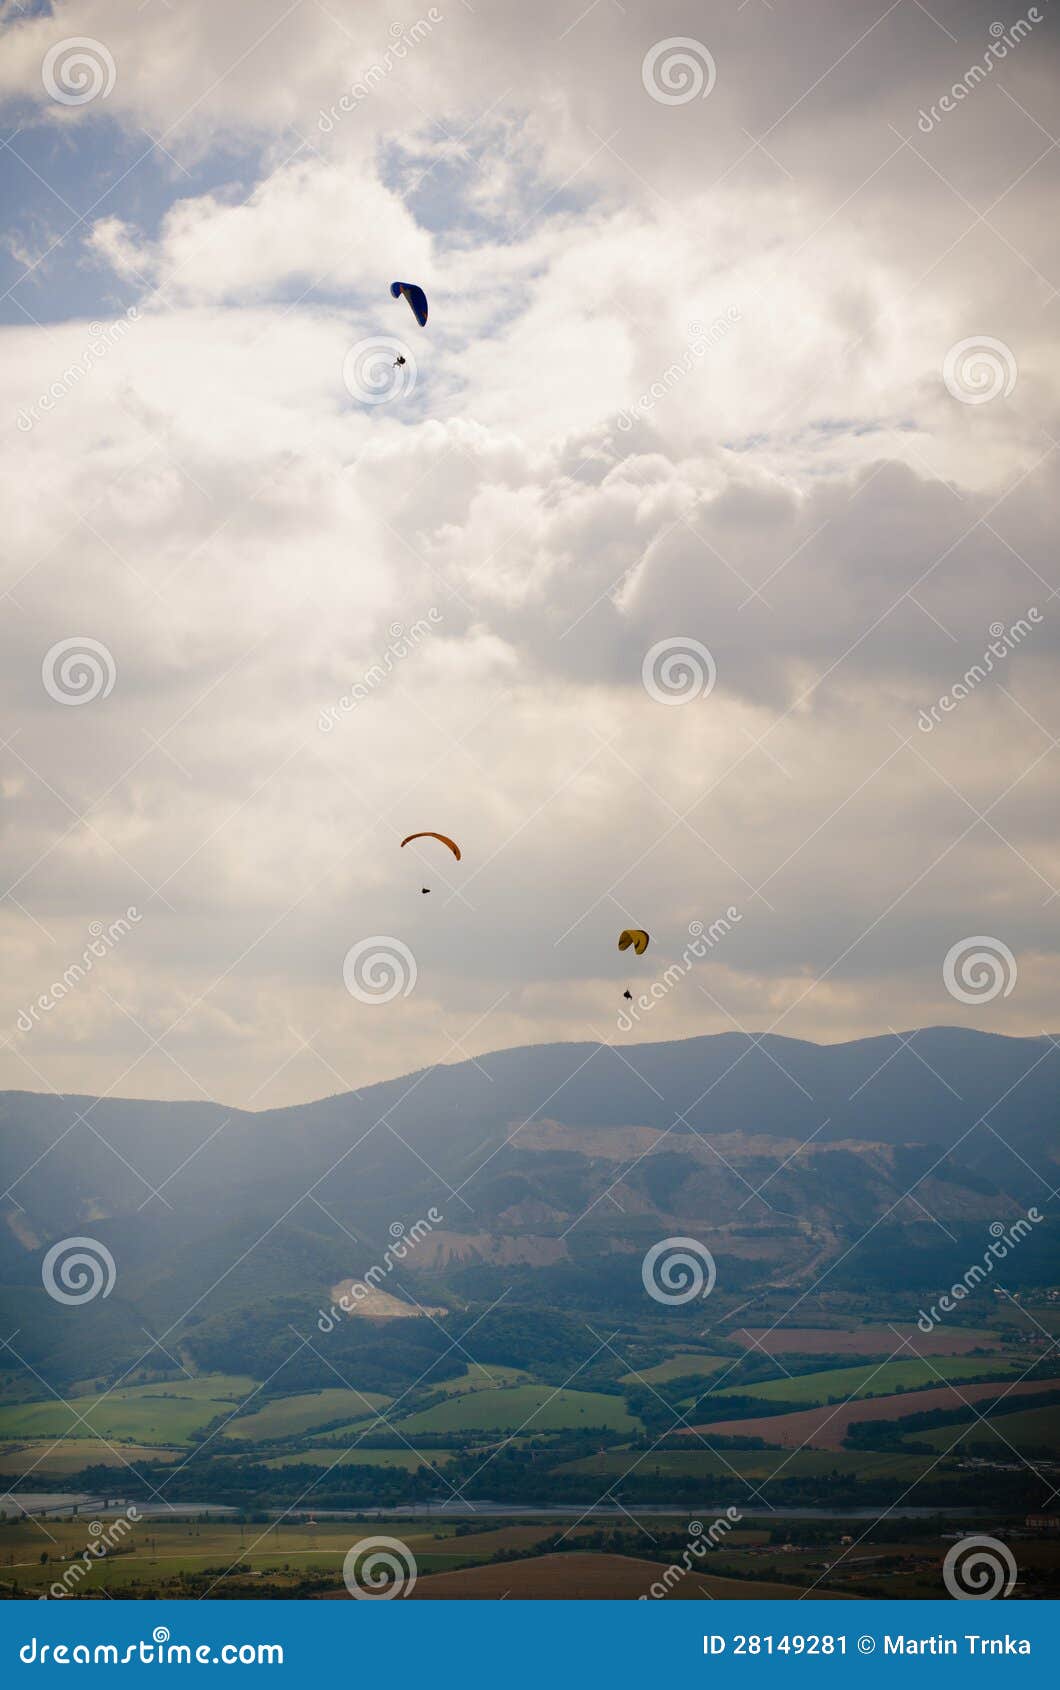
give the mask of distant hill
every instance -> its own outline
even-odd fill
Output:
[[[513,1049],[288,1109],[254,1113],[201,1104],[0,1093],[0,1318],[68,1378],[103,1373],[149,1330],[200,1359],[232,1344],[234,1324],[258,1344],[330,1303],[330,1287],[360,1274],[432,1207],[439,1216],[384,1289],[452,1310],[487,1302],[509,1285],[512,1302],[549,1308],[608,1305],[638,1296],[640,1256],[651,1241],[680,1232],[702,1239],[719,1259],[719,1292],[806,1282],[872,1229],[841,1275],[883,1285],[934,1283],[931,1251],[943,1250],[942,1280],[962,1268],[991,1221],[1012,1219],[1057,1185],[1060,1048],[1049,1039],[1013,1039],[949,1027],[831,1045],[730,1034],[624,1048],[578,1043]],[[41,1257],[53,1241],[84,1233],[103,1242],[119,1266],[112,1296],[71,1312],[41,1290]],[[407,1321],[383,1340],[363,1321],[362,1353],[377,1345],[382,1372],[401,1347],[432,1346],[426,1321]]]

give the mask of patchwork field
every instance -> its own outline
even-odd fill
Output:
[[[113,1442],[134,1442],[144,1444],[175,1444],[188,1441],[197,1430],[219,1415],[232,1412],[255,1388],[255,1381],[241,1376],[216,1375],[202,1379],[120,1388],[98,1395],[73,1398],[68,1405],[56,1400],[13,1404],[0,1408],[0,1439],[84,1437],[87,1430]]]
[[[699,1352],[679,1352],[667,1360],[652,1367],[624,1375],[620,1382],[626,1385],[634,1385],[641,1382],[655,1385],[668,1382],[674,1378],[695,1376],[707,1377],[732,1364],[733,1358],[705,1355]]]
[[[929,1334],[924,1334],[916,1325],[908,1326],[896,1322],[893,1327],[886,1324],[869,1324],[848,1329],[788,1328],[743,1328],[733,1331],[732,1336],[774,1354],[890,1356],[905,1338],[919,1355],[941,1356],[964,1355],[975,1349],[998,1351],[1003,1347],[998,1334],[986,1329],[944,1329],[938,1326]]]
[[[528,1560],[440,1573],[419,1580],[411,1595],[413,1599],[501,1599],[505,1597],[519,1600],[572,1599],[635,1600],[647,1594],[666,1569],[662,1564],[616,1555],[573,1552],[545,1555]],[[804,1592],[793,1586],[721,1578],[693,1569],[661,1599],[691,1600],[728,1599],[798,1599]],[[811,1592],[813,1598],[825,1593]]]
[[[347,1599],[341,1575],[346,1552],[363,1537],[373,1541],[381,1531],[379,1519],[283,1518],[266,1523],[164,1517],[137,1521],[117,1552],[99,1560],[84,1553],[99,1538],[91,1516],[47,1520],[48,1539],[42,1539],[40,1524],[22,1518],[0,1523],[0,1595],[33,1598],[75,1572],[73,1597],[282,1597]],[[554,1553],[557,1521],[492,1518],[477,1530],[473,1522],[422,1522],[394,1516],[384,1530],[405,1543],[419,1565],[416,1599],[585,1598],[632,1600],[648,1596],[665,1574],[665,1560],[644,1560],[644,1529],[658,1535],[676,1563],[695,1510],[682,1520],[645,1515],[639,1523],[615,1521],[605,1527],[614,1547],[600,1553],[600,1521],[566,1528],[567,1552]],[[702,1566],[695,1564],[668,1593],[677,1600],[830,1597],[858,1595],[940,1597],[942,1558],[952,1541],[938,1532],[911,1533],[896,1522],[893,1536],[861,1541],[857,1524],[835,1520],[822,1530],[778,1513],[750,1528],[737,1528]],[[1020,1577],[1027,1595],[1054,1594],[1057,1542],[1044,1538],[1018,1543]]]
[[[430,1389],[441,1391],[448,1395],[458,1395],[474,1391],[515,1386],[534,1382],[532,1375],[518,1368],[492,1364],[487,1368],[478,1363],[470,1367],[466,1376],[432,1385]]]
[[[805,1445],[826,1449],[840,1449],[850,1425],[867,1420],[895,1419],[932,1409],[958,1409],[966,1403],[994,1399],[1006,1390],[1005,1384],[968,1384],[960,1387],[946,1386],[882,1398],[869,1398],[773,1416],[705,1423],[684,1435],[691,1436],[697,1430],[709,1438],[712,1434],[757,1436],[784,1448],[799,1448]],[[1012,1389],[1009,1401],[1059,1388],[1056,1380],[1040,1380],[1022,1384]]]
[[[974,1380],[987,1373],[1023,1371],[1021,1364],[996,1357],[923,1360],[913,1359],[828,1370],[749,1385],[726,1386],[716,1393],[718,1399],[733,1396],[752,1396],[763,1401],[813,1405],[869,1395],[888,1396],[899,1390],[916,1390],[939,1383],[939,1376],[952,1381]],[[997,1388],[999,1393],[1004,1387],[1002,1382]]]
[[[762,1451],[728,1450],[715,1452],[697,1447],[688,1451],[656,1450],[640,1461],[641,1451],[611,1449],[562,1466],[557,1470],[563,1473],[583,1473],[606,1478],[616,1478],[631,1471],[637,1478],[663,1477],[717,1478],[735,1474],[758,1483],[774,1477],[792,1478],[840,1475],[870,1479],[883,1476],[906,1482],[916,1480],[931,1458],[917,1454],[865,1453],[843,1450],[808,1449],[795,1451],[775,1449]]]
[[[467,1393],[400,1421],[400,1430],[410,1436],[423,1433],[460,1431],[535,1432],[600,1426],[619,1432],[640,1430],[640,1422],[630,1415],[621,1398],[600,1393],[557,1389],[542,1384]]]
[[[937,1449],[947,1449],[957,1440],[975,1455],[981,1452],[1000,1459],[1013,1458],[1012,1451],[1048,1450],[1060,1458],[1060,1407],[1050,1406],[997,1416],[991,1421],[969,1419],[964,1426],[951,1425],[909,1435],[919,1442],[926,1443]]]
[[[326,1467],[371,1466],[394,1468],[412,1471],[425,1464],[438,1467],[454,1458],[454,1450],[366,1449],[359,1446],[344,1451],[334,1448],[310,1448],[265,1460],[264,1466],[277,1469],[291,1466],[306,1465]]]
[[[280,1589],[311,1571],[338,1578],[347,1549],[362,1537],[371,1536],[378,1528],[336,1521],[286,1522],[243,1527],[222,1521],[173,1520],[164,1518],[141,1520],[121,1543],[122,1553],[91,1562],[77,1586],[78,1596],[104,1590],[119,1597],[130,1584],[176,1581],[183,1575],[218,1575],[218,1584],[233,1565],[248,1565],[264,1578],[276,1577]],[[97,1540],[90,1530],[91,1515],[74,1520],[49,1518],[46,1539],[39,1524],[25,1520],[0,1525],[0,1584],[16,1578],[22,1594],[38,1594],[63,1575],[63,1561],[82,1558],[86,1546]],[[404,1539],[424,1564],[452,1565],[452,1557],[445,1554],[451,1533],[445,1527],[426,1534],[399,1528]],[[42,1544],[49,1558],[42,1563]],[[173,1594],[188,1594],[176,1587]]]
[[[87,1466],[119,1467],[140,1459],[147,1459],[155,1463],[170,1463],[182,1458],[177,1450],[126,1444],[117,1445],[113,1448],[96,1438],[44,1440],[6,1444],[0,1448],[0,1471],[6,1475],[34,1474],[44,1478],[64,1477],[80,1471]]]
[[[289,1437],[334,1423],[346,1416],[362,1420],[391,1402],[392,1398],[380,1394],[339,1387],[266,1401],[257,1411],[233,1419],[224,1429],[223,1436],[228,1439],[260,1442],[268,1439]]]

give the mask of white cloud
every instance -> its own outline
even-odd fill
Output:
[[[392,1072],[468,1047],[611,1032],[628,968],[613,939],[628,919],[653,930],[652,964],[680,953],[689,921],[741,906],[739,929],[636,1036],[662,1037],[740,1024],[828,1038],[955,1018],[1014,1032],[1047,1026],[1058,964],[1042,920],[1060,871],[1048,807],[1056,716],[1054,575],[1056,382],[1047,282],[1056,269],[1034,124],[992,87],[977,90],[980,181],[950,149],[969,107],[933,136],[914,135],[916,109],[960,73],[990,20],[975,7],[935,9],[959,42],[905,4],[874,28],[872,9],[819,7],[814,28],[749,7],[709,26],[719,83],[695,108],[655,105],[639,79],[654,22],[602,6],[563,37],[565,8],[448,15],[328,130],[315,120],[386,49],[388,18],[365,6],[338,29],[325,6],[130,8],[86,0],[8,29],[7,87],[36,100],[40,55],[59,29],[106,41],[119,70],[104,116],[157,133],[183,158],[253,134],[264,154],[250,191],[181,189],[149,238],[104,199],[78,254],[136,291],[140,315],[101,355],[89,320],[8,328],[0,413],[9,419],[0,683],[17,734],[2,754],[3,933],[19,960],[0,1023],[76,949],[87,922],[140,901],[145,919],[112,969],[0,1058],[4,1084],[187,1095],[190,1082],[230,1099],[273,1103]],[[1019,993],[986,1009],[964,1010],[944,994],[940,959],[962,934],[996,930],[1020,957]],[[340,982],[344,950],[372,931],[402,936],[421,966],[414,996],[382,1009],[355,1005]],[[651,702],[639,680],[645,650],[670,635],[706,643],[718,666],[711,697],[675,710]],[[118,672],[112,695],[78,709],[55,704],[39,681],[47,648],[74,633],[105,642]],[[403,338],[418,363],[416,387],[400,402],[359,405],[342,382],[346,349],[377,335]],[[1016,365],[1009,395],[967,405],[945,387],[946,352],[977,334],[1003,341]],[[1009,625],[1036,604],[1044,620],[930,735],[916,720],[980,658],[994,622]],[[386,662],[390,643],[434,607],[432,630],[324,734],[319,715]],[[397,851],[397,839],[426,824],[466,843],[460,869]],[[1005,70],[1009,92],[1050,123],[1034,53],[1053,50],[1045,36]],[[422,332],[386,286],[394,275],[428,283],[432,321]],[[39,115],[102,136],[97,110],[41,106]],[[163,1043],[150,1051],[119,1003]],[[672,30],[706,28],[695,7]]]

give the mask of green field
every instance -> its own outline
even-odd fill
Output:
[[[94,1433],[111,1441],[150,1444],[175,1444],[187,1441],[209,1421],[236,1408],[254,1390],[256,1381],[240,1376],[215,1375],[199,1379],[120,1388],[105,1394],[72,1398],[68,1406],[58,1400],[13,1404],[0,1408],[0,1439],[85,1437]]]
[[[259,1442],[277,1438],[286,1438],[336,1422],[344,1416],[362,1420],[391,1402],[390,1396],[337,1387],[267,1401],[253,1413],[233,1419],[225,1428],[223,1436],[228,1439]]]
[[[244,1527],[224,1522],[197,1523],[162,1519],[141,1520],[121,1542],[124,1553],[91,1562],[86,1576],[75,1585],[78,1596],[103,1590],[118,1596],[133,1582],[162,1583],[214,1567],[222,1572],[233,1563],[249,1563],[266,1577],[275,1572],[279,1592],[310,1570],[327,1571],[340,1578],[343,1559],[350,1545],[373,1530],[346,1522],[289,1522]],[[0,1525],[0,1586],[16,1578],[22,1593],[38,1594],[65,1574],[64,1558],[81,1559],[86,1546],[96,1540],[88,1531],[91,1515],[73,1521],[47,1520],[48,1538],[43,1537],[39,1524],[26,1520]],[[446,1552],[450,1534],[441,1526],[429,1534],[403,1530],[402,1538],[415,1552],[422,1568],[453,1564]],[[42,1544],[50,1559],[41,1564]],[[171,1594],[187,1595],[176,1585]]]
[[[916,1480],[933,1458],[911,1454],[884,1454],[815,1450],[790,1451],[774,1450],[755,1451],[739,1450],[711,1451],[699,1448],[687,1451],[655,1450],[642,1458],[642,1451],[614,1449],[561,1466],[557,1472],[590,1474],[609,1479],[630,1472],[639,1479],[662,1477],[717,1478],[735,1474],[758,1483],[778,1475],[782,1481],[787,1478],[826,1477],[833,1474],[870,1479],[884,1477],[906,1482]]]
[[[732,1357],[711,1356],[696,1352],[678,1352],[666,1361],[636,1372],[627,1373],[620,1382],[628,1386],[643,1383],[657,1385],[681,1377],[707,1377],[732,1365]]]
[[[939,1450],[946,1450],[959,1443],[976,1453],[982,1448],[1002,1460],[1013,1459],[1012,1450],[1050,1449],[1055,1455],[1060,1455],[1060,1409],[1046,1406],[1008,1414],[1000,1414],[989,1420],[971,1419],[963,1425],[951,1425],[909,1434],[909,1438]]]
[[[482,1390],[513,1386],[534,1382],[532,1376],[524,1370],[514,1367],[491,1364],[487,1368],[479,1364],[472,1365],[465,1376],[433,1385],[428,1388],[450,1395],[455,1395]]]
[[[462,1394],[399,1422],[401,1432],[409,1434],[463,1431],[538,1432],[601,1426],[618,1432],[640,1430],[640,1422],[630,1415],[621,1399],[600,1393],[553,1388],[545,1385],[528,1385],[512,1388]]]
[[[931,1362],[915,1359],[827,1370],[750,1385],[726,1386],[715,1394],[715,1400],[733,1396],[752,1397],[764,1401],[810,1407],[824,1404],[833,1399],[845,1401],[865,1396],[880,1396],[942,1384],[948,1381],[971,1381],[988,1374],[1021,1370],[1020,1364],[997,1357],[958,1357],[954,1358],[933,1358]],[[911,1403],[909,1413],[916,1413],[915,1404]]]
[[[422,1465],[429,1464],[436,1468],[453,1459],[457,1452],[453,1450],[367,1449],[359,1446],[343,1451],[332,1448],[311,1448],[267,1460],[263,1465],[272,1468],[306,1465],[327,1467],[375,1466],[413,1471]]]
[[[33,1474],[41,1479],[63,1477],[79,1472],[87,1466],[117,1467],[143,1459],[158,1463],[174,1462],[182,1458],[175,1449],[152,1448],[133,1444],[116,1444],[113,1448],[96,1438],[70,1438],[72,1439],[26,1441],[0,1446],[0,1472],[9,1475]]]

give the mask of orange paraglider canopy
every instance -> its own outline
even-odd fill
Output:
[[[438,832],[430,830],[411,834],[401,841],[402,848],[413,840],[420,838],[434,838],[438,840],[450,849],[458,861],[461,859],[461,851],[458,845],[450,838]]]

